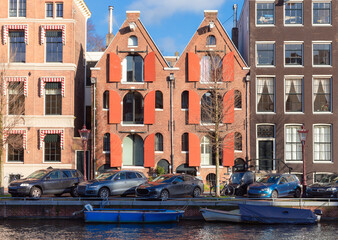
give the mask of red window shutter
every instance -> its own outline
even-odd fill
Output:
[[[199,124],[200,122],[201,109],[200,108],[200,100],[199,96],[195,91],[191,90],[189,90],[189,106],[188,119],[188,123],[191,124]]]
[[[121,80],[122,74],[121,61],[119,57],[114,53],[110,53],[109,56],[109,82],[120,82]]]
[[[112,90],[109,90],[109,124],[119,124],[121,121],[121,99],[118,93]]]
[[[227,54],[226,55],[223,59],[223,81],[234,81],[234,54],[235,53],[231,52]]]
[[[154,124],[155,122],[155,91],[151,91],[145,96],[144,105],[144,124]]]
[[[229,167],[234,166],[234,133],[231,133],[227,134],[223,142],[223,166],[225,166]]]
[[[196,135],[192,133],[188,133],[189,151],[189,167],[196,167],[200,166],[201,160],[201,154],[200,141],[197,135]]]
[[[188,81],[191,82],[199,82],[200,78],[200,67],[199,58],[196,54],[192,52],[188,52],[187,54],[188,64]]]
[[[119,137],[115,134],[110,133],[110,166],[113,167],[121,167],[122,165],[122,143]]]
[[[233,123],[234,121],[234,90],[230,90],[224,95],[223,100],[223,115],[224,113],[223,119],[223,123]]]
[[[150,134],[152,135],[148,135],[144,142],[144,167],[154,167],[155,165],[155,134]]]
[[[147,82],[154,82],[156,79],[155,60],[156,58],[155,53],[156,52],[151,52],[145,57],[144,64],[144,81]]]

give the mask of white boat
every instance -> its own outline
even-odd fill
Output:
[[[241,215],[239,209],[234,210],[230,211],[224,211],[211,209],[203,208],[199,210],[200,211],[206,221],[217,221],[236,222],[242,222],[241,217]]]

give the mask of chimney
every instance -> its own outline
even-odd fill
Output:
[[[113,6],[109,6],[109,30],[107,35],[106,36],[106,47],[108,47],[108,46],[114,37],[113,32]]]
[[[237,18],[237,9],[238,5],[236,4],[234,4],[233,7],[233,12],[234,10],[233,17],[234,17],[233,21],[232,36],[232,40],[236,47],[238,48],[238,35]]]

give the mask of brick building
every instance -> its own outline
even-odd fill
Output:
[[[10,143],[5,146],[3,174],[4,172],[5,188],[14,175],[26,176],[35,170],[49,167],[76,168],[76,149],[82,149],[81,144],[76,144],[73,136],[78,136],[77,129],[81,128],[84,122],[84,86],[85,72],[84,55],[86,48],[86,23],[91,14],[83,0],[63,1],[1,0],[0,18],[1,32],[0,55],[0,62],[5,70],[3,94],[8,96],[8,100],[13,98],[17,94],[22,94],[21,103],[24,107],[23,116],[19,118],[14,109],[10,106],[6,107],[5,126],[5,139],[19,137],[22,143],[20,148],[14,150]],[[19,119],[16,124],[8,128],[8,122],[14,119]],[[23,93],[18,93],[16,87],[21,85],[25,88]]]
[[[127,11],[127,18],[90,74],[95,82],[95,109],[93,117],[97,126],[94,136],[95,145],[94,158],[97,172],[106,168],[135,169],[151,175],[157,166],[163,167],[166,172],[183,172],[199,175],[205,180],[212,179],[215,172],[215,162],[212,147],[206,133],[206,126],[213,127],[212,123],[204,119],[202,104],[208,97],[209,92],[215,87],[211,83],[209,77],[212,68],[210,54],[217,57],[220,61],[218,66],[221,71],[222,79],[216,84],[220,89],[224,107],[227,111],[223,117],[222,126],[226,135],[220,162],[221,176],[229,172],[235,161],[242,164],[248,156],[247,130],[247,119],[248,113],[246,76],[248,72],[247,66],[221,24],[217,18],[217,11],[205,11],[205,17],[180,57],[164,57],[159,50],[140,20],[140,11]],[[235,104],[234,97],[238,100]]]

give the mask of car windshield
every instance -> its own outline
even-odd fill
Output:
[[[324,176],[320,181],[320,183],[334,183],[338,181],[338,175],[326,175],[328,176]]]
[[[151,182],[165,183],[169,183],[173,181],[176,177],[177,176],[166,175],[162,175],[157,177]]]
[[[280,176],[266,176],[258,180],[257,181],[257,182],[264,183],[275,183],[279,180]]]
[[[95,179],[100,180],[109,180],[117,173],[115,172],[108,172],[106,173],[102,173]]]
[[[235,184],[240,184],[241,182],[241,180],[244,174],[243,172],[239,173],[234,173],[231,177],[231,182]]]
[[[26,179],[41,179],[49,172],[45,170],[39,170],[37,171],[36,171],[29,175]]]

